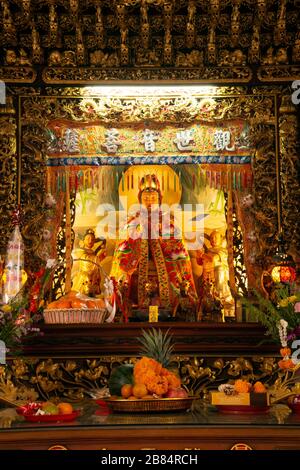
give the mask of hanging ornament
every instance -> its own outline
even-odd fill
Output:
[[[2,280],[2,292],[3,302],[7,303],[16,296],[26,281],[27,277],[24,267],[24,244],[20,230],[21,216],[20,206],[13,212],[13,220],[14,230],[8,242],[6,257]]]

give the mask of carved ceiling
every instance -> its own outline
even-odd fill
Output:
[[[277,68],[276,78],[282,81],[299,73],[300,57],[300,29],[299,22],[300,0],[79,0],[0,0],[0,51],[4,65],[1,69],[2,78],[7,79],[14,69],[15,82],[20,75],[15,69],[27,70],[28,82],[35,79],[31,66],[36,70],[66,68],[90,68],[93,78],[93,69],[140,68],[198,69],[199,73],[194,78],[207,77],[207,68],[228,67],[234,72],[234,68],[250,68],[251,72],[243,76],[249,81],[256,74],[261,81],[275,78],[265,70]],[[51,73],[42,77],[51,82]],[[87,72],[83,78],[88,82],[89,76]]]

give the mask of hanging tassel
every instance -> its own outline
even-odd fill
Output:
[[[87,169],[85,173],[86,175],[86,180],[85,185],[86,183],[86,189],[90,188],[91,184],[90,172],[89,168],[88,171]]]
[[[220,173],[220,189],[223,190],[224,190],[224,173],[222,170]]]
[[[49,171],[47,171],[46,176],[46,181],[47,193],[51,193],[51,175]]]
[[[192,178],[192,188],[194,191],[195,187],[195,176],[193,173]]]
[[[219,189],[220,189],[220,173],[218,170],[216,173],[216,188]]]
[[[13,232],[9,239],[6,254],[5,264],[3,274],[5,274],[1,280],[1,291],[3,294],[3,302],[7,303],[17,295],[26,280],[24,268],[24,244],[18,223],[14,223],[15,227]]]
[[[69,183],[70,193],[74,188],[74,173],[73,175],[72,170],[70,170],[69,177]]]
[[[95,171],[91,170],[91,188],[94,189],[94,172]]]
[[[132,173],[131,178],[131,189],[134,189],[134,177]]]
[[[239,171],[238,174],[237,186],[240,191],[241,188],[241,174]]]
[[[102,172],[102,191],[104,191],[104,175]]]
[[[126,191],[125,190],[125,179],[124,172],[122,172],[122,177],[121,175],[122,183],[122,192]]]
[[[234,170],[233,173],[233,177],[232,188],[235,189],[236,189],[236,174]]]
[[[212,177],[212,186],[215,190],[216,186],[216,175],[215,171],[211,171]]]
[[[77,185],[79,189],[82,189],[83,187],[83,172],[81,169],[77,174],[78,178],[77,179]]]
[[[253,182],[253,175],[251,171],[248,175],[248,187],[251,188],[252,188]]]
[[[74,175],[74,180],[75,190],[77,193],[78,187],[78,177],[76,173]]]
[[[232,189],[232,173],[231,166],[227,174],[227,191],[231,191]]]

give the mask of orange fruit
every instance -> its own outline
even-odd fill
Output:
[[[56,309],[57,307],[57,303],[59,302],[55,301],[53,302],[52,302],[47,305],[47,309]]]
[[[265,386],[259,381],[258,381],[254,384],[253,389],[253,391],[256,393],[266,393],[266,391],[267,391]]]
[[[250,392],[251,388],[252,388],[250,382],[249,384],[246,380],[238,379],[237,379],[234,384],[234,389],[235,387],[236,392],[241,393],[246,393]]]
[[[148,394],[148,391],[145,385],[143,384],[135,384],[133,387],[132,391],[134,396],[137,398],[141,398]]]
[[[128,399],[129,400],[136,400],[136,397],[132,395],[133,396],[129,396]]]
[[[84,308],[83,309],[87,308],[87,304],[86,301],[81,300],[77,299],[75,299],[71,301],[72,308],[76,309],[80,309]]]
[[[56,308],[59,309],[66,309],[71,308],[71,304],[70,301],[64,300],[58,300],[56,303]]]
[[[73,408],[71,404],[70,403],[66,403],[62,402],[63,403],[59,403],[57,406],[60,414],[71,414],[73,412]]]
[[[130,384],[124,384],[121,388],[121,396],[124,398],[128,398],[133,394],[132,385]]]

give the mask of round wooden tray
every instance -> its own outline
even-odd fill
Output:
[[[186,410],[190,408],[192,404],[196,397],[188,397],[186,398],[172,398],[150,399],[138,399],[134,400],[120,399],[112,399],[108,398],[104,400],[108,404],[112,411],[119,412],[131,413],[136,412],[162,412],[169,411]]]

